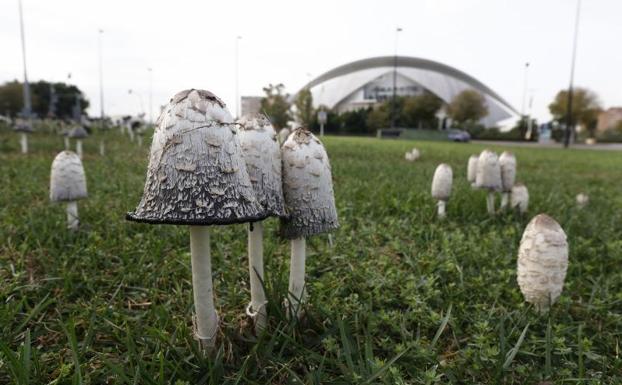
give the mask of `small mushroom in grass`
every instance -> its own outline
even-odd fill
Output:
[[[476,183],[477,166],[479,158],[479,155],[471,155],[469,158],[467,168],[467,181],[472,185],[470,186],[475,187]]]
[[[420,151],[416,148],[414,148],[410,151],[405,153],[405,159],[412,162],[418,160],[420,157]]]
[[[89,136],[85,128],[81,125],[76,125],[70,132],[68,136],[69,138],[73,138],[76,139],[76,152],[81,160],[83,158],[82,139],[83,139]]]
[[[245,116],[238,120],[240,127],[239,136],[246,166],[257,199],[263,208],[266,215],[284,217],[285,213],[282,185],[282,174],[281,153],[275,130],[269,120],[264,115],[258,114],[250,116]],[[248,232],[248,249],[251,301],[247,308],[247,314],[253,318],[257,334],[266,327],[267,320],[267,301],[263,286],[264,276],[263,249],[263,223],[259,221],[249,224]]]
[[[196,313],[196,336],[203,348],[210,349],[214,347],[218,324],[218,317],[214,304],[210,251],[209,226],[260,221],[266,216],[255,196],[245,165],[235,123],[223,102],[209,91],[192,89],[180,92],[173,97],[158,119],[153,138],[143,197],[135,211],[127,214],[128,220],[153,224],[172,224],[189,226],[194,304]]]
[[[497,155],[493,152],[489,150],[483,150],[479,156],[476,175],[476,187],[488,190],[487,201],[487,210],[489,214],[494,215],[495,211],[494,206],[494,192],[501,190],[501,170]]]
[[[287,127],[283,128],[278,132],[278,136],[279,142],[281,145],[285,142],[290,134],[290,131]]]
[[[517,207],[521,214],[525,213],[528,209],[529,199],[529,195],[528,190],[526,186],[522,184],[516,184],[512,187],[511,196],[511,200],[510,204],[513,209]]]
[[[576,196],[576,201],[579,208],[581,209],[588,205],[589,201],[589,197],[588,195],[584,193],[581,193]]]
[[[282,233],[286,238],[291,240],[291,262],[290,267],[288,311],[291,316],[300,317],[300,305],[304,302],[305,268],[306,251],[304,238],[333,230],[339,226],[335,204],[331,171],[328,157],[323,145],[311,132],[303,128],[297,128],[288,138],[281,148],[283,164],[283,190],[288,217],[282,221]]]
[[[446,217],[446,203],[451,195],[453,176],[451,167],[449,165],[442,163],[436,169],[433,177],[432,186],[432,197],[437,200],[438,212],[438,217],[442,219]]]
[[[517,270],[517,280],[526,301],[533,304],[541,311],[546,311],[561,295],[568,264],[568,245],[565,232],[555,220],[544,214],[539,214],[529,222],[523,234],[519,248]]]
[[[84,169],[80,159],[76,153],[67,150],[59,153],[53,161],[51,169],[50,190],[50,200],[53,202],[66,202],[67,224],[68,229],[74,231],[78,229],[79,221],[77,201],[87,197],[87,189]]]
[[[33,133],[34,131],[29,121],[25,121],[20,118],[16,123],[14,130],[20,133],[20,140],[21,154],[28,154],[28,134]]]
[[[515,182],[516,176],[516,158],[511,152],[507,152],[503,152],[499,158],[499,162],[501,170],[502,193],[502,197],[500,207],[501,209],[505,209],[508,206],[511,192]]]

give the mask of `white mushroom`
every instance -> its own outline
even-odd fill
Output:
[[[433,178],[432,185],[432,197],[438,201],[437,205],[438,207],[438,217],[442,219],[446,214],[445,210],[446,204],[451,194],[453,177],[451,166],[443,163],[436,168]]]
[[[180,92],[173,97],[158,119],[153,139],[143,196],[135,211],[126,215],[128,220],[157,224],[173,224],[190,226],[190,247],[191,251],[193,291],[196,315],[196,337],[204,348],[210,349],[214,347],[218,324],[218,317],[214,304],[208,225],[224,225],[262,220],[266,216],[256,198],[246,169],[235,123],[223,102],[209,91],[191,89]]]
[[[61,151],[55,158],[52,164],[51,170],[50,187],[50,200],[53,202],[66,202],[67,223],[67,227],[73,231],[77,230],[79,223],[77,200],[83,199],[87,197],[87,191],[85,173],[80,159],[76,153],[69,151]]]
[[[288,138],[282,147],[283,173],[283,190],[288,217],[283,222],[282,234],[291,241],[291,258],[289,288],[289,315],[300,317],[300,307],[305,297],[304,289],[305,281],[305,238],[311,236],[333,230],[339,226],[335,204],[331,171],[328,157],[323,145],[311,132],[303,128],[297,128]]]
[[[471,155],[469,158],[467,168],[467,179],[470,183],[472,187],[475,187],[476,183],[477,165],[478,165],[479,155]]]
[[[72,129],[68,136],[70,138],[75,138],[76,140],[76,152],[80,159],[84,158],[83,157],[82,143],[82,139],[88,137],[88,133],[82,125],[78,125]]]
[[[539,214],[529,222],[523,234],[519,248],[517,268],[517,280],[526,301],[533,304],[541,311],[546,311],[561,295],[568,264],[568,245],[565,233],[558,223],[550,217],[544,214]]]
[[[278,132],[278,136],[279,142],[281,145],[286,141],[290,134],[290,130],[288,128],[284,127]]]
[[[589,201],[589,197],[588,195],[584,193],[581,193],[576,196],[576,201],[579,208],[580,209],[581,209],[588,205]]]
[[[421,155],[421,151],[416,148],[413,148],[411,151],[412,156],[415,161],[419,159]]]
[[[487,200],[487,210],[489,214],[494,215],[495,210],[494,207],[494,195],[495,191],[499,191],[501,188],[501,170],[497,155],[493,152],[489,150],[483,150],[479,156],[476,177],[476,187],[487,190],[488,191]]]
[[[281,154],[276,133],[271,123],[264,115],[260,115],[246,116],[237,121],[240,125],[239,136],[246,166],[256,197],[267,215],[283,217],[285,213],[282,185],[282,173]],[[264,276],[263,249],[263,223],[259,221],[250,224],[248,231],[248,248],[251,300],[247,308],[247,314],[253,318],[257,335],[265,328],[267,321],[267,301],[263,286]]]
[[[522,184],[516,184],[512,187],[511,196],[511,200],[510,204],[513,209],[517,207],[521,214],[526,212],[528,209],[529,199],[529,195],[528,190],[526,186]]]
[[[514,185],[516,177],[516,159],[514,155],[510,152],[504,151],[499,158],[499,162],[501,170],[502,192],[502,197],[501,201],[500,208],[503,209],[507,207],[509,203],[510,194]]]

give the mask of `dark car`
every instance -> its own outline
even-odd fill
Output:
[[[448,139],[455,142],[469,142],[471,138],[470,134],[466,131],[457,129],[453,129],[448,132]]]

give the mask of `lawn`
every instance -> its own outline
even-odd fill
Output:
[[[575,150],[514,149],[518,162],[518,180],[528,185],[531,198],[528,216],[510,212],[491,218],[485,212],[485,192],[472,190],[465,178],[468,155],[482,151],[482,145],[327,137],[325,141],[331,162],[341,228],[333,234],[331,246],[327,235],[308,240],[306,318],[300,322],[288,321],[281,305],[287,293],[289,243],[278,238],[278,220],[267,220],[265,241],[266,281],[269,298],[269,328],[257,338],[244,311],[249,299],[245,225],[212,228],[212,253],[216,304],[222,320],[217,351],[205,357],[192,337],[192,294],[188,228],[181,226],[136,224],[123,220],[126,212],[134,209],[142,193],[148,151],[116,133],[106,133],[107,157],[98,156],[98,136],[87,139],[84,146],[89,198],[80,202],[81,230],[73,235],[66,230],[64,207],[48,202],[50,164],[62,145],[62,138],[43,134],[31,135],[31,155],[20,155],[17,134],[0,133],[0,384],[365,384],[542,384],[549,383],[622,384],[622,153]],[[541,314],[524,302],[516,280],[516,254],[524,226],[539,212],[555,217],[567,233],[570,246],[569,266],[564,292],[549,314]],[[445,221],[437,221],[430,186],[435,166],[446,161],[454,170],[454,189]],[[420,148],[423,157],[415,163],[405,162],[403,153],[414,146]],[[590,195],[589,207],[579,210],[574,197],[581,191]]]

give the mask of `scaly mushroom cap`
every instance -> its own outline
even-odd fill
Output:
[[[221,225],[262,220],[266,217],[255,196],[245,165],[236,127],[229,112],[221,100],[208,91],[191,89],[180,92],[173,97],[158,119],[152,142],[143,196],[135,211],[127,214],[126,219],[139,222],[196,225]]]
[[[468,162],[467,171],[467,178],[468,182],[472,183],[472,184],[476,182],[477,166],[479,158],[479,156],[477,155],[471,155],[469,158]]]
[[[489,150],[483,150],[478,159],[476,177],[476,187],[495,191],[499,191],[501,188],[501,170],[497,155],[493,152]]]
[[[79,126],[76,126],[70,131],[68,135],[70,138],[81,139],[88,137],[88,133],[82,125],[77,125]]]
[[[447,201],[451,195],[453,176],[451,167],[445,163],[439,165],[436,169],[433,177],[432,186],[432,195],[434,199],[442,201]]]
[[[333,230],[339,226],[335,204],[333,189],[331,170],[328,157],[323,145],[311,132],[303,128],[297,128],[288,138],[282,147],[283,169],[283,190],[288,218],[282,222],[282,232],[285,237],[291,239],[302,237],[306,237]]]
[[[285,216],[285,211],[282,187],[282,172],[281,153],[275,130],[269,120],[262,114],[242,117],[238,121],[240,128],[239,133],[240,141],[247,170],[256,196],[268,216]]]
[[[515,184],[512,188],[511,193],[510,204],[512,208],[518,207],[520,212],[523,213],[527,211],[529,202],[529,195],[528,190],[526,186],[522,184]]]
[[[502,191],[507,192],[511,192],[515,182],[516,174],[516,158],[511,152],[507,152],[503,152],[499,158],[499,162],[501,170]]]
[[[287,128],[282,128],[278,133],[279,142],[282,144],[286,141],[290,134],[290,130]]]
[[[55,202],[76,201],[87,197],[87,189],[84,169],[81,161],[78,155],[71,151],[62,151],[54,158],[51,169],[50,188],[50,201]]]
[[[558,223],[550,217],[544,214],[539,214],[528,224],[523,234],[518,253],[517,276],[518,283],[526,301],[535,305],[541,310],[545,310],[558,299],[562,291],[568,264],[568,245],[565,233]]]

